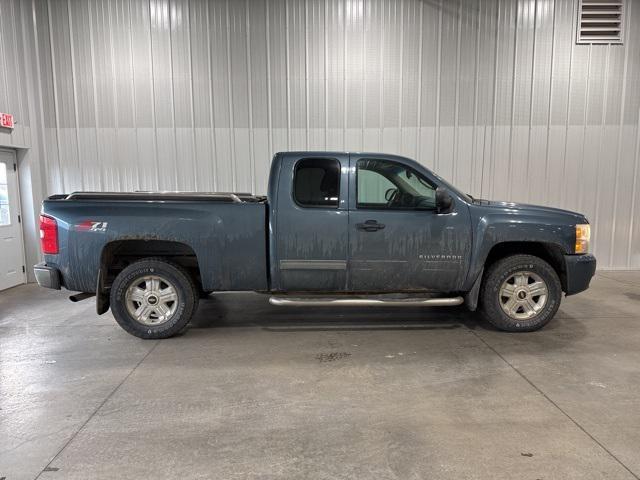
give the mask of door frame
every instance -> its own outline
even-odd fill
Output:
[[[17,285],[23,285],[28,283],[28,277],[26,269],[27,262],[26,259],[26,250],[24,230],[24,217],[22,209],[22,193],[20,189],[20,180],[18,164],[18,152],[16,149],[4,146],[0,146],[0,152],[5,152],[13,155],[14,163],[13,162],[16,181],[16,188],[17,192],[16,199],[18,211],[19,223],[20,240],[22,248],[23,282]]]

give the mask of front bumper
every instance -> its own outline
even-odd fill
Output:
[[[584,291],[589,287],[590,281],[595,273],[596,265],[596,258],[590,254],[582,255],[565,255],[566,277],[566,295],[572,295]]]
[[[60,290],[61,288],[60,273],[58,269],[53,267],[47,266],[46,263],[40,263],[34,266],[34,272],[38,285],[42,287]]]

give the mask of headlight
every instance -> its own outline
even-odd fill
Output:
[[[575,227],[576,234],[575,249],[575,254],[580,254],[589,253],[590,241],[590,224],[576,224]]]

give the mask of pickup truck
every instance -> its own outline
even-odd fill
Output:
[[[82,292],[71,297],[75,301],[95,295],[99,315],[111,308],[116,321],[130,334],[149,339],[170,337],[186,328],[202,296],[221,291],[253,291],[268,294],[270,303],[281,307],[354,306],[452,306],[464,304],[473,312],[478,306],[490,323],[504,331],[532,331],[546,325],[558,310],[563,292],[568,296],[588,289],[597,261],[589,252],[590,226],[584,215],[556,208],[474,199],[415,161],[399,156],[375,153],[312,152],[278,152],[272,160],[267,197],[243,193],[136,192],[132,193],[79,192],[52,196],[43,201],[40,232],[44,262],[33,267],[40,286]]]

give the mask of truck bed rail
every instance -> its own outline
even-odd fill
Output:
[[[208,193],[202,192],[156,192],[138,191],[136,192],[74,192],[70,194],[61,194],[49,196],[49,200],[81,200],[132,201],[200,201],[226,203],[260,203],[265,201],[267,197],[253,195],[249,193],[215,192]]]

